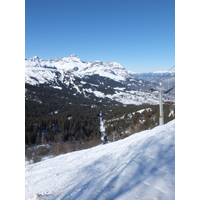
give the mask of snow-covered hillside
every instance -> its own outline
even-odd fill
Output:
[[[25,191],[26,199],[39,199],[43,200],[66,199],[79,199],[83,200],[94,199],[140,199],[149,200],[154,199],[171,200],[175,199],[175,119],[167,124],[145,131],[138,133],[119,141],[102,145],[89,149],[66,154],[37,163],[25,166]]]
[[[147,75],[138,74],[127,71],[123,66],[116,62],[101,62],[103,61],[87,62],[83,61],[75,55],[71,55],[70,57],[59,58],[54,60],[50,59],[48,60],[44,60],[40,59],[36,56],[25,60],[25,83],[31,85],[39,87],[41,85],[45,85],[59,90],[66,89],[73,95],[80,95],[84,98],[99,98],[100,101],[107,99],[106,102],[112,101],[116,101],[116,103],[141,105],[142,104],[158,104],[158,92],[149,92],[149,88],[152,87],[151,82],[152,80],[156,80],[163,75],[161,74],[163,73],[155,75],[155,73],[151,73]],[[174,94],[169,99],[174,100],[175,95]],[[172,78],[172,82],[176,79]]]
[[[101,76],[105,77],[118,81],[122,81],[129,77],[128,72],[119,63],[115,62],[105,62],[107,63],[99,61],[91,62],[85,62],[80,59],[76,55],[72,54],[70,57],[66,57],[53,60],[44,60],[40,59],[36,56],[33,57],[25,60],[25,81],[26,83],[35,84],[51,81],[57,77],[55,71],[59,71],[62,74],[61,79],[65,77],[63,76],[68,73],[75,75],[73,76],[81,77],[81,78],[87,75],[92,75],[97,74]],[[35,77],[36,73],[42,75],[40,76]],[[47,72],[47,74],[43,76],[43,72]],[[35,79],[32,78],[34,77]]]

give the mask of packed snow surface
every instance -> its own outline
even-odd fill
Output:
[[[137,133],[122,140],[102,145],[89,149],[70,153],[36,163],[25,166],[25,193],[26,199],[40,199],[45,200],[63,199],[78,200],[109,199],[122,200],[126,199],[161,200],[171,200],[175,199],[175,119],[167,124],[157,127],[153,129]]]

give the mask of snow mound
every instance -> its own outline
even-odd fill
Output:
[[[37,163],[25,166],[25,189],[26,199],[38,199],[47,200],[60,199],[77,199],[83,200],[94,199],[144,199],[149,200],[154,199],[171,200],[175,199],[175,119],[167,124],[145,131],[138,133],[119,141],[102,145],[89,149],[66,154]]]

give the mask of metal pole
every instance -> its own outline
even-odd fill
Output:
[[[159,125],[163,125],[164,124],[163,121],[163,103],[162,105],[163,91],[161,87],[160,91],[160,95],[159,102],[160,105],[159,106],[160,113],[159,120]]]

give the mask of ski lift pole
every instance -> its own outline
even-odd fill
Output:
[[[162,84],[160,81],[160,87],[158,87],[155,89],[152,87],[148,90],[152,92],[155,91],[159,91],[159,125],[163,125],[164,124],[163,113],[163,105],[162,101],[163,97],[163,91],[165,95],[166,94],[174,88],[176,86],[174,86],[169,89],[165,91],[164,92],[164,88],[162,88]]]
[[[160,88],[156,88],[156,89],[151,86],[151,88],[149,88],[149,91],[153,92],[154,91],[159,91],[159,112],[160,110],[159,119],[159,125],[163,125],[164,124],[163,115],[163,103],[162,105],[163,91],[165,95],[166,94],[172,90],[174,87],[175,89],[175,85],[169,89],[169,79],[168,81],[168,90],[164,91],[163,87],[162,89],[162,84],[160,81]],[[175,65],[169,70],[168,71],[168,72],[167,72],[157,81],[156,82],[156,83],[162,79],[170,70],[175,67]]]
[[[163,119],[163,106],[162,102],[163,94],[163,89],[161,88],[160,87],[159,94],[160,92],[159,97],[159,109],[160,113],[159,118],[159,125],[163,125],[164,124]]]

